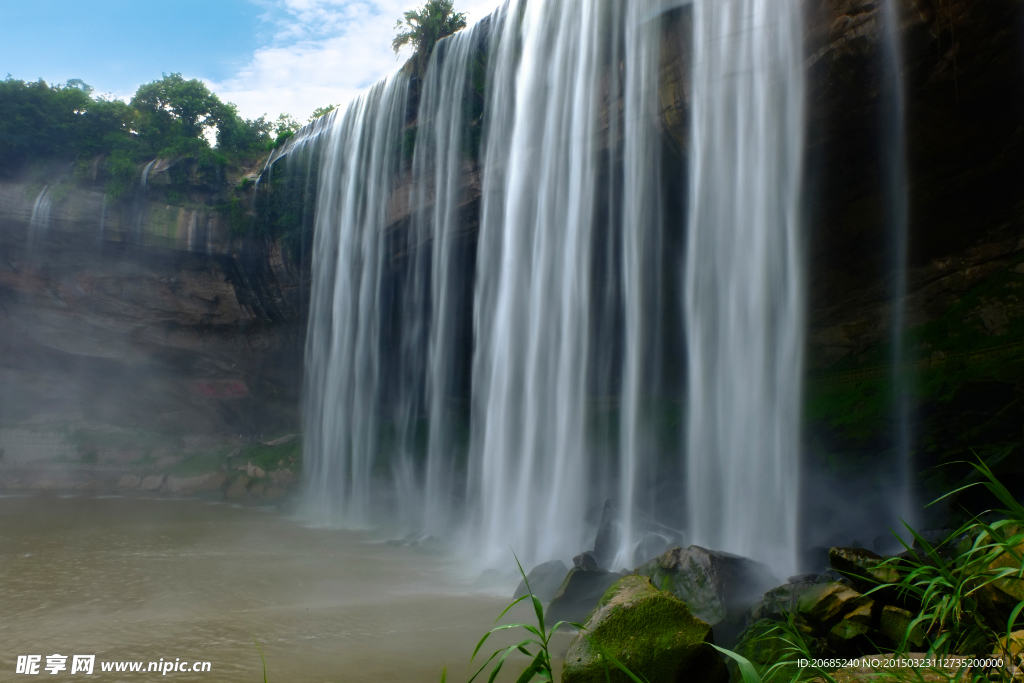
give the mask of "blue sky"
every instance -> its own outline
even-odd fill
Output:
[[[304,122],[315,107],[331,103],[345,104],[378,79],[397,69],[401,63],[389,49],[395,22],[404,11],[422,3],[406,0],[179,0],[169,3],[147,3],[136,0],[0,0],[0,78],[8,73],[17,79],[62,82],[79,77],[101,92],[127,98],[142,84],[160,78],[163,72],[180,72],[187,78],[201,78],[224,100],[238,104],[241,115],[251,118],[264,114],[273,118],[285,111]],[[456,9],[468,12],[472,24],[498,6],[499,0],[456,0]]]

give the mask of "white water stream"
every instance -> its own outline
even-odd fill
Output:
[[[699,0],[694,5],[693,109],[690,160],[690,211],[685,278],[688,356],[687,485],[690,526],[696,543],[766,561],[780,572],[791,572],[796,567],[801,395],[805,307],[805,270],[800,232],[799,203],[803,147],[804,97],[800,5],[796,0]]]

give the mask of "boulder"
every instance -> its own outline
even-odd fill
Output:
[[[586,570],[593,570],[602,569],[602,568],[597,561],[593,552],[591,551],[586,551],[573,557],[573,561],[574,567]]]
[[[176,494],[184,494],[202,491],[214,491],[220,489],[227,481],[227,476],[222,472],[212,472],[207,474],[190,477],[184,477],[168,476],[166,482],[166,489],[170,492]]]
[[[165,480],[166,476],[162,474],[153,474],[155,475],[150,475],[143,478],[139,486],[140,490],[147,491],[156,491],[160,489]]]
[[[291,469],[281,468],[271,472],[270,477],[274,484],[282,488],[288,488],[295,480],[295,476]]]
[[[852,588],[837,582],[832,583],[816,584],[806,590],[801,592],[797,599],[797,615],[815,629],[823,631],[831,629],[843,616],[861,605],[864,601],[863,596]]]
[[[534,595],[543,602],[550,602],[566,576],[568,569],[562,560],[552,560],[536,566],[526,575],[525,580],[521,581],[512,598],[517,599],[527,594],[527,580]]]
[[[732,554],[709,550],[695,545],[684,549],[677,547],[638,567],[634,573],[650,578],[654,586],[661,590],[667,590],[686,603],[695,616],[711,624],[715,630],[716,643],[730,647],[745,625],[748,609],[770,588],[778,584],[766,565]]]
[[[827,644],[831,653],[841,656],[854,656],[877,649],[877,644],[872,648],[873,632],[869,626],[861,622],[844,618],[831,629],[827,637]]]
[[[249,462],[245,467],[246,475],[251,478],[260,479],[264,477],[266,473],[263,469]]]
[[[891,605],[885,605],[880,613],[878,630],[894,644],[898,645],[902,642],[907,633],[914,616],[910,611]],[[917,625],[907,638],[907,643],[917,647],[923,646],[925,641],[921,627]]]
[[[249,477],[245,475],[240,475],[226,490],[225,495],[227,499],[236,499],[248,497],[248,487],[251,481]]]
[[[132,489],[136,488],[141,484],[142,480],[140,476],[129,474],[124,474],[119,480],[116,485],[118,489]]]
[[[768,590],[759,601],[752,606],[749,613],[748,624],[752,624],[764,619],[773,619],[779,621],[786,620],[786,613],[796,613],[799,597],[816,585],[814,581],[800,579]]]
[[[618,504],[609,498],[604,504],[594,546],[593,554],[598,566],[604,569],[610,569],[618,548],[620,534],[619,529],[619,515]]]
[[[593,610],[610,586],[619,579],[621,575],[600,569],[585,569],[575,566],[567,574],[553,596],[547,608],[545,618],[549,625],[559,621],[582,623]]]
[[[264,497],[267,500],[278,500],[284,497],[288,493],[285,489],[275,485],[270,485],[265,488]]]
[[[601,652],[607,652],[641,678],[651,681],[706,683],[724,683],[729,675],[723,661],[708,643],[711,639],[711,628],[709,624],[693,616],[687,606],[670,593],[657,590],[648,578],[631,575],[619,580],[605,593],[582,631],[571,642],[563,664],[562,683],[627,683],[630,679],[616,667],[606,661]]]
[[[901,578],[900,574],[893,562],[869,550],[861,548],[832,548],[829,552],[829,561],[832,567],[858,584],[867,588],[880,584],[894,584],[899,582]]]

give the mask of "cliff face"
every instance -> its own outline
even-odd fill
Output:
[[[296,430],[304,327],[301,266],[282,255],[279,245],[259,236],[231,235],[230,187],[189,182],[189,168],[173,187],[166,176],[176,165],[163,160],[146,169],[146,184],[123,201],[105,201],[102,187],[80,178],[74,183],[62,168],[32,169],[23,177],[0,182],[0,403],[0,448],[6,445],[6,462],[32,457],[33,447],[2,443],[5,429],[74,432],[75,426],[176,437],[185,434],[224,438]]]
[[[0,421],[6,424],[84,422],[165,433],[246,434],[291,430],[297,423],[309,272],[265,236],[232,234],[231,198],[250,207],[252,195],[236,193],[230,181],[203,182],[194,169],[163,160],[149,167],[135,196],[112,204],[86,179],[73,184],[65,168],[0,183],[0,381]],[[1024,1],[1011,0],[897,0],[909,193],[908,321],[911,359],[915,361],[915,416],[925,465],[965,455],[967,447],[1020,448],[1024,375],[1016,350],[1024,347],[1024,270],[1024,57]],[[895,141],[891,124],[900,104],[893,87],[881,0],[804,0],[808,117],[805,199],[810,285],[808,423],[812,449],[823,454],[883,453],[889,446],[889,333],[894,262],[885,157]],[[658,116],[664,133],[664,166],[669,185],[665,206],[675,225],[685,225],[691,23],[686,5],[664,15]],[[463,175],[465,228],[458,235],[471,274],[480,200],[480,170],[467,162]],[[409,183],[398,182],[388,210],[392,236],[409,224]],[[990,388],[986,411],[971,411],[969,396],[979,386]],[[685,242],[679,228],[665,248],[678,251]],[[994,356],[971,360],[969,353],[999,347]],[[395,263],[411,255],[395,246]],[[469,324],[462,343],[472,348]]]

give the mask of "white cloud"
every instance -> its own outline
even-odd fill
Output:
[[[405,49],[397,59],[391,48],[395,23],[405,11],[421,4],[404,0],[255,0],[267,9],[264,18],[272,27],[270,44],[256,50],[249,62],[233,76],[221,82],[209,82],[210,87],[222,100],[235,103],[244,118],[254,118],[266,114],[271,120],[286,111],[304,123],[315,108],[332,103],[346,105],[378,80],[397,70],[410,54]],[[470,24],[478,21],[497,8],[501,0],[456,0],[456,10],[468,12]]]

